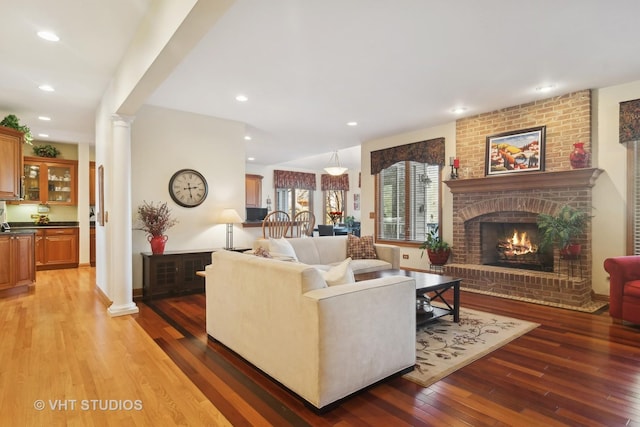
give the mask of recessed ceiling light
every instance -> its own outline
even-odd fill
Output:
[[[56,42],[60,40],[60,38],[54,33],[47,31],[40,31],[36,34],[43,39],[50,41]]]
[[[40,89],[43,91],[48,92],[54,92],[55,90],[51,85],[43,84],[44,85],[40,85],[39,88]]]
[[[546,85],[540,86],[536,88],[536,91],[541,92],[548,92],[554,89],[555,87],[555,85],[551,85],[553,84],[549,85]]]
[[[469,109],[465,107],[456,107],[452,109],[451,112],[455,114],[461,114],[467,111]]]
[[[248,99],[248,97],[242,94],[238,94],[235,99],[240,102],[246,102]]]
[[[252,137],[248,135],[247,135],[243,137],[245,138],[244,139],[248,141],[252,140]]]
[[[253,157],[248,157],[247,160],[249,161],[253,161],[256,159]]]
[[[358,124],[358,123],[354,121],[349,121],[351,122],[347,122],[347,126],[357,126]]]
[[[39,116],[38,119],[44,121],[50,121],[51,119],[50,117],[44,116]]]
[[[47,134],[43,133],[39,133],[38,136],[40,137],[47,138],[50,136]]]

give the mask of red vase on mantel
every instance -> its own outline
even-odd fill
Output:
[[[574,148],[569,157],[571,165],[574,169],[582,168],[586,168],[588,166],[590,154],[584,150],[584,142],[578,142],[573,144]]]
[[[154,236],[148,235],[148,241],[150,242],[152,253],[155,255],[160,255],[164,253],[165,248],[165,244],[168,239],[167,235],[158,236]]]

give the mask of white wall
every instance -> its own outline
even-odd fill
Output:
[[[172,213],[179,223],[167,231],[168,239],[165,251],[206,249],[223,247],[225,242],[225,225],[217,223],[217,216],[224,208],[235,208],[240,215],[244,217],[245,197],[245,173],[244,124],[232,121],[151,106],[145,106],[140,109],[132,126],[132,219],[135,228],[137,207],[144,202],[166,202]],[[194,169],[203,174],[208,184],[208,196],[202,204],[194,208],[185,208],[175,204],[168,193],[168,184],[172,174],[181,169]],[[150,252],[150,246],[143,231],[135,230],[133,234],[133,288],[142,288],[141,252]],[[234,230],[234,244],[239,247],[250,243],[239,224]]]
[[[594,90],[594,123],[593,136],[595,144],[593,165],[605,171],[596,181],[593,191],[594,216],[592,220],[593,250],[593,288],[596,294],[609,295],[608,275],[603,268],[603,262],[607,257],[626,255],[626,235],[632,231],[626,228],[627,216],[626,212],[627,170],[626,166],[627,150],[626,146],[619,143],[619,103],[640,98],[640,81]]]
[[[374,177],[371,173],[370,152],[377,150],[441,137],[445,137],[445,158],[455,155],[455,144],[456,132],[455,121],[443,125],[369,141],[362,144],[361,168],[362,172],[361,205],[362,230],[360,235],[372,235],[374,231],[374,219],[369,217],[374,214],[375,190]],[[452,230],[453,226],[452,213],[452,195],[448,187],[441,181],[442,207],[442,234],[445,241],[451,242],[453,237]],[[401,246],[401,252],[403,256],[408,255],[408,259],[401,259],[401,267],[406,268],[424,269],[428,268],[428,259],[426,255],[421,259],[421,249],[413,247]],[[450,171],[446,165],[442,171],[442,180],[448,180]]]

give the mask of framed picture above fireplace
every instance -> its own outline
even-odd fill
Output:
[[[496,175],[525,172],[538,171],[544,171],[545,145],[545,134],[546,126],[506,132],[489,136],[486,139],[485,175],[489,175]]]

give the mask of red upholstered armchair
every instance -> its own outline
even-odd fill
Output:
[[[624,320],[636,324],[640,324],[640,256],[621,256],[609,258],[604,261],[604,268],[610,275],[610,316],[615,320],[620,321]]]

